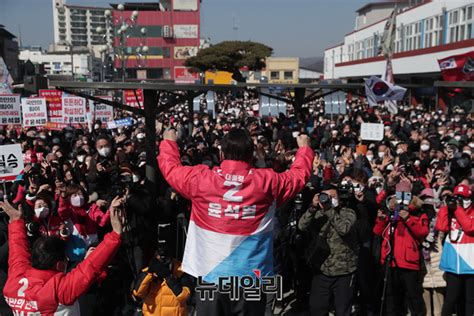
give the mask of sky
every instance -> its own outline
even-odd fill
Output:
[[[217,43],[224,40],[250,40],[264,43],[274,49],[274,56],[323,57],[324,49],[341,43],[345,34],[353,30],[355,23],[355,10],[371,1],[365,0],[202,0],[201,15],[201,37],[210,38],[212,43]],[[52,0],[0,0],[0,24],[5,25],[8,30],[19,37],[21,30],[21,42],[22,46],[39,45],[46,49],[53,39]],[[97,6],[106,6],[110,3],[120,3],[120,1],[94,0],[68,0],[67,4],[75,4]],[[146,0],[127,0],[126,2],[146,2]],[[239,29],[234,30],[234,26]]]

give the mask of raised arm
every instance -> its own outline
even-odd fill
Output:
[[[74,269],[69,273],[67,273],[58,285],[58,303],[65,305],[72,305],[96,280],[106,268],[119,248],[121,243],[122,222],[123,216],[119,209],[113,209],[111,213],[111,223],[113,228],[112,232],[107,234],[97,248],[82,262]]]
[[[186,166],[182,166],[180,159],[180,156],[178,146],[176,142],[176,133],[173,129],[169,131],[165,132],[165,138],[160,145],[160,153],[158,157],[158,161],[159,167],[165,179],[173,189],[174,189],[181,195],[187,199],[191,199],[192,198],[197,187],[198,176],[208,168],[205,166],[198,166],[192,167]]]
[[[3,202],[0,202],[0,206],[10,218],[10,223],[8,226],[8,245],[9,249],[8,260],[8,276],[13,278],[23,275],[27,269],[31,267],[31,263],[29,245],[27,238],[24,220],[21,219],[22,214],[21,209],[17,210],[7,201]]]
[[[458,206],[455,212],[455,216],[458,221],[461,225],[464,232],[468,234],[473,234],[474,232],[474,219],[470,216],[467,215],[465,210],[460,206]]]
[[[292,198],[303,189],[311,174],[312,168],[312,164],[314,157],[314,151],[309,147],[310,141],[309,137],[305,135],[302,135],[297,138],[299,149],[296,154],[295,160],[292,165],[289,171],[276,174],[276,181],[275,185],[277,204],[280,205]]]

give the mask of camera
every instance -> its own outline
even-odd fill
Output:
[[[457,207],[458,202],[458,198],[454,196],[448,196],[447,198],[446,196],[445,202],[447,206],[449,214],[450,213],[454,213]]]
[[[295,209],[298,210],[298,211],[302,209],[303,201],[302,194],[300,193],[298,194],[297,194],[294,201],[295,205]]]
[[[342,181],[338,188],[338,194],[340,199],[349,199],[354,193],[353,186],[351,182]]]
[[[320,193],[319,197],[319,201],[322,205],[326,205],[331,203],[331,198],[328,194],[324,193]]]

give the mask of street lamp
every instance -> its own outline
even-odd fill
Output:
[[[101,27],[96,27],[96,32],[100,34],[106,34],[102,37],[106,43],[106,48],[101,49],[101,53],[112,53],[116,58],[120,59],[122,74],[122,81],[125,81],[126,73],[125,69],[126,67],[127,61],[133,54],[136,58],[138,67],[142,67],[145,65],[148,51],[149,51],[149,47],[145,45],[145,36],[147,32],[146,28],[142,27],[140,30],[141,41],[140,46],[135,49],[135,51],[129,52],[127,50],[126,41],[129,37],[131,31],[137,27],[137,21],[139,13],[136,9],[131,13],[130,18],[124,18],[123,13],[126,7],[122,4],[117,5],[117,10],[121,12],[120,17],[114,18],[111,10],[104,10],[104,16],[106,20],[107,29],[113,28],[119,37],[119,41],[118,45],[113,45],[113,41],[108,41],[107,39],[106,30]]]

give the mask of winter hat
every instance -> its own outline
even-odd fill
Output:
[[[401,180],[397,185],[396,183],[396,192],[411,192],[412,190],[412,184],[408,181]]]

